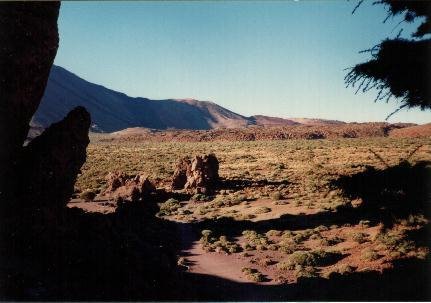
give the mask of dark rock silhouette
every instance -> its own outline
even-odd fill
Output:
[[[29,123],[38,106],[43,95],[50,71],[58,46],[59,39],[57,25],[60,3],[56,2],[2,2],[0,6],[0,90],[1,94],[0,113],[0,193],[3,192],[5,177],[14,173],[13,168],[17,161],[16,157],[20,154],[21,148],[29,130]]]
[[[77,175],[86,159],[86,148],[89,142],[88,133],[90,125],[90,114],[82,107],[78,107],[73,110],[61,121],[52,125],[32,141],[24,148],[23,157],[20,170],[22,173],[18,195],[20,195],[27,205],[31,207],[40,206],[52,206],[65,207],[73,193]]]
[[[172,184],[172,189],[185,189],[187,191],[206,194],[211,192],[219,180],[218,170],[219,168],[219,164],[218,160],[214,154],[208,154],[210,155],[199,156],[195,156],[191,161],[188,157],[180,159],[176,166],[173,177]]]

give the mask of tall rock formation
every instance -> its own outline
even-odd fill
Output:
[[[13,177],[14,167],[18,161],[18,157],[21,153],[23,143],[28,133],[30,120],[37,108],[43,95],[51,67],[57,51],[59,40],[57,22],[60,4],[59,2],[1,2],[0,7],[0,126],[0,193],[4,192],[5,180]]]

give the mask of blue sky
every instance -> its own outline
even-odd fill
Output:
[[[302,1],[218,1],[105,2],[62,2],[59,20],[60,44],[55,63],[66,68],[84,79],[130,95],[156,99],[179,98],[192,98],[211,101],[244,115],[261,114],[282,117],[301,117],[335,119],[347,121],[381,121],[398,106],[397,102],[386,103],[382,102],[374,103],[375,92],[354,94],[354,89],[344,87],[345,69],[368,58],[368,54],[359,54],[359,50],[368,49],[386,37],[396,35],[402,26],[406,35],[412,31],[412,26],[403,25],[393,30],[400,18],[383,23],[386,13],[382,6],[365,3],[352,15],[356,1]],[[431,122],[431,113],[414,109],[401,112],[392,117],[388,122],[407,122],[426,123]]]

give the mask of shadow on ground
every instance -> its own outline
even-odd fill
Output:
[[[362,220],[368,220],[372,226],[382,222],[388,228],[392,226],[394,221],[406,218],[412,214],[422,214],[429,219],[431,218],[431,166],[427,161],[412,165],[404,163],[381,171],[369,166],[365,171],[351,176],[342,176],[331,183],[331,187],[341,189],[344,195],[350,199],[362,198],[363,203],[355,208],[351,204],[343,205],[332,211],[326,211],[313,214],[283,215],[278,218],[254,222],[246,220],[242,221],[237,221],[231,218],[212,219],[199,222],[194,225],[196,229],[215,229],[229,236],[236,236],[246,229],[250,229],[260,232],[265,232],[271,229],[281,230],[285,229],[294,230],[310,228],[314,228],[320,225],[347,224],[357,224]]]
[[[284,185],[288,185],[291,183],[287,180],[283,181],[270,181],[266,179],[255,180],[249,179],[221,179],[219,183],[217,185],[217,189],[224,190],[239,190],[243,189],[247,187],[263,187],[269,185],[275,186]]]
[[[28,213],[19,213],[2,219],[0,257],[1,264],[0,291],[1,299],[28,300],[245,300],[251,301],[301,300],[430,300],[430,260],[409,259],[396,262],[393,269],[387,270],[382,274],[375,272],[360,272],[347,275],[334,274],[328,279],[319,278],[303,279],[296,284],[282,285],[259,285],[251,283],[240,283],[215,277],[184,272],[176,263],[180,250],[189,248],[197,240],[202,229],[214,229],[230,236],[240,235],[245,228],[263,232],[269,229],[301,229],[325,225],[353,223],[366,219],[376,224],[383,221],[389,225],[397,218],[405,217],[412,213],[425,213],[429,218],[429,168],[424,162],[413,166],[404,164],[381,171],[370,168],[357,175],[341,177],[332,184],[342,189],[349,198],[361,198],[365,202],[357,208],[343,207],[334,212],[327,212],[311,215],[285,215],[278,219],[255,222],[229,219],[211,220],[190,224],[171,222],[155,217],[155,202],[125,204],[112,214],[89,214],[77,209],[65,209],[60,216],[45,210]],[[429,224],[427,228],[412,233],[411,237],[419,244],[429,245]],[[183,234],[185,229],[191,230],[185,238]]]

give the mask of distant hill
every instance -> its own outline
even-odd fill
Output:
[[[108,134],[97,134],[92,135],[92,139],[96,141],[100,140],[110,142],[138,142],[142,141],[161,142],[200,142],[223,141],[248,141],[271,140],[302,139],[324,139],[386,137],[390,133],[396,130],[401,130],[410,128],[411,124],[393,124],[382,122],[372,122],[370,123],[338,123],[322,125],[309,125],[299,124],[283,126],[237,128],[225,129],[199,130],[158,130],[138,127],[134,128],[130,128]]]
[[[419,125],[415,125],[403,128],[395,129],[391,130],[389,134],[390,137],[396,137],[400,138],[405,137],[431,137],[431,123],[427,123],[429,124]]]
[[[248,117],[235,113],[212,102],[189,99],[178,99],[152,100],[145,98],[135,98],[87,81],[59,66],[53,66],[50,75],[44,96],[39,107],[32,120],[32,124],[37,129],[47,127],[52,123],[62,119],[70,110],[79,105],[85,106],[92,116],[91,131],[96,132],[113,132],[128,128],[139,127],[164,130],[171,129],[204,130],[223,128],[239,128],[251,126],[282,126],[306,124],[313,125],[344,123],[339,121],[312,119],[288,119],[269,117],[260,115]]]

